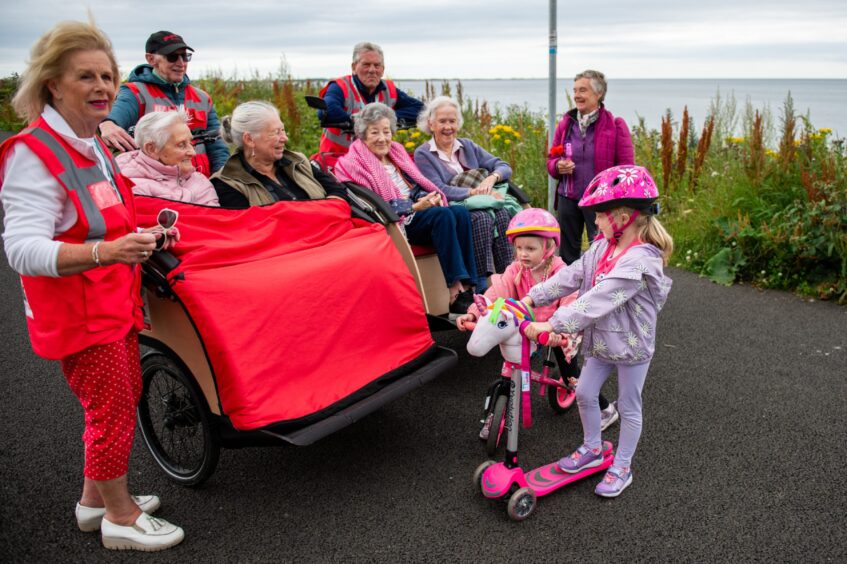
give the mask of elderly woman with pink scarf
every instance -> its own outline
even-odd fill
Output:
[[[356,139],[351,145],[348,153],[339,159],[333,171],[340,181],[350,181],[371,189],[403,214],[401,220],[409,243],[434,246],[451,294],[451,312],[464,313],[472,302],[472,288],[477,278],[473,248],[470,215],[465,206],[447,206],[446,195],[420,172],[401,144],[391,141],[396,129],[396,116],[393,110],[380,102],[367,105],[356,117],[354,128]]]

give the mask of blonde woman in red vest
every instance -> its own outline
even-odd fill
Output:
[[[111,108],[119,81],[119,72],[109,39],[92,24],[65,21],[46,33],[33,47],[30,61],[13,101],[16,111],[31,124],[0,147],[0,195],[5,213],[4,245],[9,263],[21,276],[28,329],[34,351],[43,358],[59,360],[69,386],[82,404],[85,415],[85,460],[83,489],[76,511],[77,526],[84,531],[101,530],[103,545],[112,549],[160,550],[178,544],[185,537],[182,529],[150,515],[161,504],[157,496],[130,496],[127,485],[127,471],[135,424],[135,409],[142,389],[137,335],[141,319],[139,264],[149,257],[159,237],[150,230],[137,231],[132,194],[102,141],[96,135],[97,127]]]

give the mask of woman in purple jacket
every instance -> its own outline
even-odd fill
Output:
[[[587,70],[576,75],[574,81],[573,100],[576,107],[565,114],[556,129],[547,162],[548,174],[558,181],[555,206],[557,210],[562,236],[560,253],[565,263],[570,264],[580,257],[583,229],[587,230],[589,243],[595,238],[597,232],[592,211],[582,210],[577,205],[587,186],[594,176],[611,167],[635,163],[631,136],[625,121],[606,110],[603,103],[607,89],[606,77],[599,71]]]
[[[491,191],[494,185],[511,178],[512,170],[508,163],[491,154],[469,139],[457,137],[463,123],[461,108],[455,100],[446,96],[439,96],[428,102],[417,121],[418,128],[425,133],[432,135],[432,139],[418,147],[414,154],[415,163],[421,172],[443,192],[450,201],[463,200],[473,195],[486,194],[501,198],[500,193]],[[487,277],[495,273],[502,273],[512,261],[513,251],[505,235],[511,216],[505,208],[472,210],[470,214],[473,232],[473,241],[477,272],[479,276],[476,291],[481,293],[487,286]],[[456,185],[456,175],[472,169],[482,169],[487,176],[473,188]]]

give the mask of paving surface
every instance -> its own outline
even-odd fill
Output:
[[[17,280],[4,261],[0,273],[0,321],[4,343],[0,355],[0,554],[5,561],[327,562],[334,561],[528,561],[847,561],[847,483],[844,469],[847,458],[847,308],[742,286],[725,288],[672,268],[675,285],[659,325],[659,342],[644,394],[644,434],[634,461],[634,484],[617,500],[604,500],[592,494],[599,475],[540,499],[536,513],[522,524],[509,521],[503,504],[487,501],[472,487],[471,473],[486,458],[476,436],[483,393],[498,371],[498,352],[476,360],[463,349],[467,337],[456,332],[437,334],[438,343],[459,351],[459,367],[354,425],[309,447],[255,448],[223,451],[216,473],[198,490],[169,484],[137,436],[130,471],[131,490],[163,497],[162,516],[185,527],[187,538],[179,547],[156,555],[115,553],[102,549],[97,535],[76,531],[71,514],[81,486],[83,412],[60,375],[58,364],[36,359],[28,344]],[[577,411],[555,416],[541,397],[534,398],[535,426],[522,434],[521,458],[526,466],[541,465],[571,451],[582,439]],[[604,437],[617,441],[617,425]],[[605,391],[614,398],[614,379]]]

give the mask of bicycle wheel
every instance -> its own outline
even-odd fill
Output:
[[[490,457],[494,457],[497,451],[499,446],[505,443],[506,433],[505,418],[508,401],[508,395],[502,394],[497,396],[493,413],[493,418],[488,438],[486,442],[486,454]]]
[[[212,415],[195,381],[171,360],[161,353],[151,353],[142,358],[142,393],[137,410],[137,419],[141,433],[148,448],[154,459],[171,480],[186,486],[197,486],[204,482],[214,471],[218,461],[220,449],[219,440],[213,427]]]

